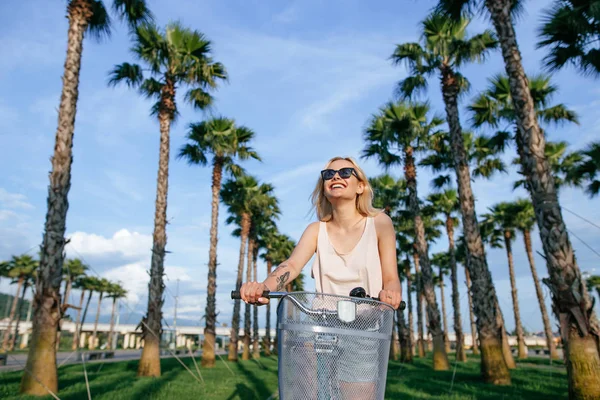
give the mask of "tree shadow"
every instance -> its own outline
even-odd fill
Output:
[[[243,363],[239,363],[238,368],[247,379],[251,383],[254,388],[254,393],[255,393],[254,397],[244,397],[244,399],[256,398],[257,396],[260,398],[266,398],[270,397],[272,393],[270,391],[262,379],[258,378],[253,372],[248,369],[244,367]]]

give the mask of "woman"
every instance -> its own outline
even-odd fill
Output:
[[[305,265],[316,252],[311,275],[315,280],[317,292],[347,296],[351,289],[359,286],[364,287],[369,295],[379,297],[380,301],[387,303],[397,310],[401,301],[401,287],[397,271],[396,244],[395,232],[390,217],[372,206],[373,191],[363,171],[352,158],[335,157],[329,161],[320,176],[312,196],[313,203],[319,221],[309,224],[289,259],[282,263],[262,282],[245,282],[240,289],[241,298],[248,304],[267,304],[269,299],[261,297],[263,291],[280,291],[298,276]]]
[[[401,301],[401,287],[397,271],[396,244],[395,232],[390,217],[372,206],[373,191],[363,171],[352,158],[335,157],[328,162],[319,179],[312,195],[312,200],[319,221],[309,225],[288,260],[282,263],[262,282],[250,282],[243,284],[240,290],[241,297],[245,302],[253,304],[267,304],[269,299],[261,297],[264,290],[280,291],[298,276],[304,266],[316,252],[311,274],[315,280],[317,292],[347,296],[354,287],[364,287],[369,295],[379,297],[380,301],[390,304],[396,310]],[[337,344],[342,351],[335,367],[341,399],[375,399],[379,377],[378,343],[370,339],[346,337]],[[316,364],[318,381],[317,394],[306,388],[299,391],[301,397],[321,399],[330,398],[327,381],[332,368],[324,355],[316,354]]]
[[[402,299],[402,291],[398,274],[396,256],[396,235],[390,217],[372,207],[373,191],[364,172],[352,158],[333,157],[327,164],[320,176],[312,196],[312,201],[317,213],[318,222],[314,222],[307,227],[289,259],[280,264],[263,282],[245,282],[239,290],[243,301],[253,304],[267,304],[269,300],[261,296],[264,290],[281,291],[287,284],[295,279],[313,255],[317,253],[311,270],[318,292],[347,296],[354,287],[363,286],[371,296],[378,296],[381,301],[389,304],[396,309]]]

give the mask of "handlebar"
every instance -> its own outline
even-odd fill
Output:
[[[356,288],[351,291],[350,294],[351,297],[362,298],[366,298],[371,299],[377,301],[382,301],[377,297],[369,297],[364,293],[364,289],[360,288]],[[304,312],[311,315],[316,315],[323,314],[323,310],[316,311],[305,307],[292,296],[289,298]],[[282,298],[288,295],[288,292],[271,292],[267,290],[262,293],[262,297],[271,299],[272,298]],[[241,299],[240,290],[235,290],[231,292],[231,299],[237,300]],[[406,303],[401,300],[399,308],[400,310],[404,310],[406,307]]]

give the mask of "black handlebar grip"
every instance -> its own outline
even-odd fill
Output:
[[[401,301],[400,304],[399,309],[402,310],[406,309],[406,303],[405,301]]]
[[[231,292],[231,299],[238,300],[236,299],[241,299],[240,291],[239,290],[235,290]],[[268,298],[269,298],[270,291],[266,290],[265,292],[264,290],[261,297]]]

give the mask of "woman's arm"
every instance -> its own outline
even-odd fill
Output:
[[[398,308],[402,299],[402,291],[398,273],[396,249],[396,234],[390,217],[384,213],[380,213],[375,218],[375,225],[378,238],[378,247],[381,263],[383,288],[379,295],[380,301],[390,304],[396,309]]]
[[[241,299],[248,303],[260,303],[264,304],[268,303],[268,299],[261,297],[264,290],[275,291],[281,291],[287,284],[295,279],[300,273],[302,269],[310,259],[316,251],[319,228],[319,221],[311,224],[307,227],[290,257],[279,265],[262,283],[256,282],[250,282],[244,283],[240,289]]]

